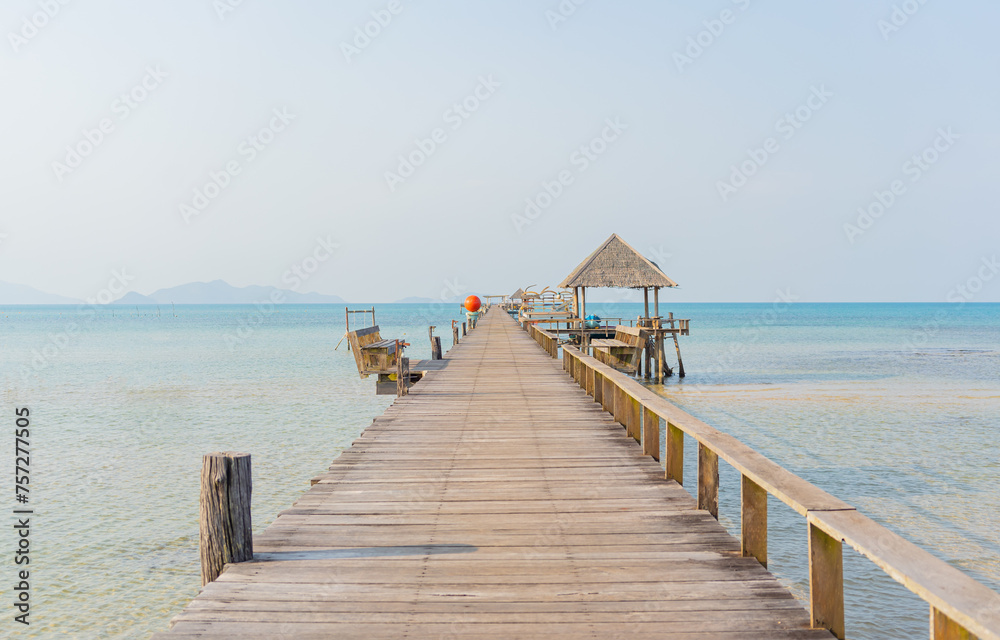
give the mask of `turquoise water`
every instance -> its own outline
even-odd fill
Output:
[[[322,471],[393,398],[374,395],[374,381],[359,379],[347,348],[334,349],[344,330],[343,306],[287,305],[269,308],[235,305],[81,309],[74,307],[0,307],[0,380],[4,415],[12,416],[13,406],[29,405],[33,416],[32,505],[37,511],[33,536],[33,623],[26,638],[139,638],[162,628],[198,591],[197,508],[200,455],[215,450],[247,450],[254,455],[254,526],[259,531],[308,488],[309,478]],[[680,340],[688,377],[670,379],[660,391],[695,415],[735,435],[799,475],[851,503],[876,520],[1000,590],[1000,499],[996,439],[1000,416],[1000,305],[806,305],[693,304],[668,306],[679,317],[692,318],[692,335]],[[845,556],[849,637],[877,639],[926,637],[927,607],[850,550]],[[450,320],[460,318],[457,305],[375,305],[383,336],[408,338],[411,358],[429,357],[427,325],[436,324],[446,349],[450,344]],[[771,567],[799,596],[805,595],[805,524],[781,503],[771,501]],[[738,527],[738,476],[722,464],[721,521],[732,529]],[[591,305],[587,308],[605,316],[636,316],[639,304]],[[11,597],[5,573],[2,598]]]

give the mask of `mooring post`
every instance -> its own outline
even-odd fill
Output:
[[[431,348],[431,360],[438,360],[442,359],[441,341],[439,337],[433,335],[433,331],[437,327],[432,324],[429,328],[429,337]]]
[[[403,357],[400,354],[397,360],[397,397],[408,395],[409,369],[409,358]]]
[[[462,325],[461,336],[464,338],[467,334],[467,323],[462,321]]]
[[[453,337],[453,347],[458,344],[459,340],[459,330],[454,320],[452,321]]]
[[[251,509],[252,478],[251,469],[251,457],[250,453],[218,452],[204,455],[201,474],[199,543],[201,564],[202,586],[214,581],[222,572],[226,564],[248,561],[253,558]]]

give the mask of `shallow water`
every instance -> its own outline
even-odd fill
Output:
[[[14,406],[29,405],[33,417],[32,505],[37,511],[32,540],[33,610],[29,638],[140,638],[160,629],[198,592],[197,510],[200,455],[215,450],[246,450],[254,455],[254,530],[260,530],[307,489],[309,478],[322,471],[393,399],[374,395],[374,380],[360,380],[347,348],[334,349],[344,330],[343,306],[286,305],[269,309],[235,306],[81,310],[74,307],[0,307],[0,378],[5,416]],[[1000,390],[1000,305],[702,305],[670,305],[677,316],[692,318],[692,335],[680,339],[688,377],[670,379],[661,391],[690,412],[735,435],[783,465],[993,587],[1000,588],[1000,499],[996,439]],[[910,638],[926,636],[927,607],[851,551],[844,554],[850,638]],[[383,336],[407,336],[411,358],[429,357],[427,325],[436,324],[446,350],[450,344],[450,320],[459,318],[457,305],[376,305]],[[799,595],[805,595],[805,526],[800,517],[772,499],[769,566]],[[722,523],[738,528],[738,476],[722,464]],[[588,305],[602,315],[636,316],[638,304]]]

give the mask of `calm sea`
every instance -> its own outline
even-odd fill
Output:
[[[254,528],[260,530],[308,488],[308,479],[322,471],[393,399],[374,395],[373,380],[360,380],[346,346],[335,349],[344,329],[343,307],[318,305],[255,306],[251,305],[81,309],[74,307],[0,307],[0,378],[3,413],[13,425],[13,407],[28,405],[33,417],[31,505],[36,511],[32,541],[32,638],[141,638],[160,629],[198,592],[197,508],[200,455],[214,450],[244,450],[254,454]],[[688,411],[733,434],[792,471],[858,507],[864,513],[996,589],[1000,589],[1000,465],[997,454],[1000,410],[1000,305],[866,304],[677,304],[668,309],[692,322],[692,336],[680,338],[687,378],[671,378],[660,391]],[[927,607],[851,550],[846,550],[845,567],[849,637],[899,640],[927,636]],[[457,305],[375,305],[382,336],[407,338],[412,358],[429,357],[427,325],[436,324],[446,349],[451,345],[450,320],[460,318]],[[780,502],[771,500],[770,566],[800,598],[807,595],[805,522]],[[723,463],[720,520],[734,531],[738,529],[738,475]],[[589,305],[588,311],[607,316],[635,317],[639,304]],[[11,601],[10,575],[1,580],[3,602]]]

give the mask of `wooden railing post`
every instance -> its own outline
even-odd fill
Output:
[[[675,480],[678,484],[683,485],[683,479],[684,469],[683,465],[684,451],[684,432],[679,428],[672,424],[668,420],[666,425],[667,427],[666,440],[666,452],[665,450],[666,463],[665,476],[667,480]]]
[[[459,330],[457,326],[458,325],[453,325],[453,347],[458,344],[459,340]]]
[[[615,386],[611,379],[603,375],[602,408],[613,416],[614,414]]]
[[[699,442],[698,451],[699,455],[698,464],[698,509],[708,511],[714,518],[718,519],[718,486],[719,482],[718,467],[718,455],[703,444]]]
[[[593,397],[595,402],[604,406],[603,402],[604,376],[593,369]]]
[[[251,507],[252,484],[251,457],[248,453],[220,452],[204,455],[201,473],[199,543],[200,551],[202,586],[214,581],[222,572],[226,564],[248,561],[253,558]]]
[[[931,640],[976,640],[976,636],[972,634],[937,609],[932,606],[930,608],[931,622],[930,626],[931,634]]]
[[[466,322],[462,322],[462,327],[461,336],[464,338],[467,334],[467,324]]]
[[[745,475],[742,475],[741,490],[741,548],[743,557],[755,557],[766,569],[767,565],[767,508],[768,496],[767,491]]]
[[[641,443],[642,433],[642,406],[637,398],[627,395],[628,425],[629,433],[637,443]]]
[[[592,367],[585,366],[584,376],[585,382],[584,386],[585,390],[588,395],[593,396],[594,394],[595,380],[595,372]]]
[[[808,535],[810,594],[810,613],[813,628],[826,628],[837,638],[842,640],[846,637],[845,632],[843,578],[843,561],[841,541],[832,537],[811,522],[808,525]]]
[[[627,417],[626,394],[623,388],[616,384],[614,386],[615,390],[614,392],[615,404],[614,419],[623,427],[627,429]]]
[[[658,415],[653,412],[647,407],[643,406],[643,437],[642,441],[644,454],[652,456],[654,460],[660,461],[660,419]]]

